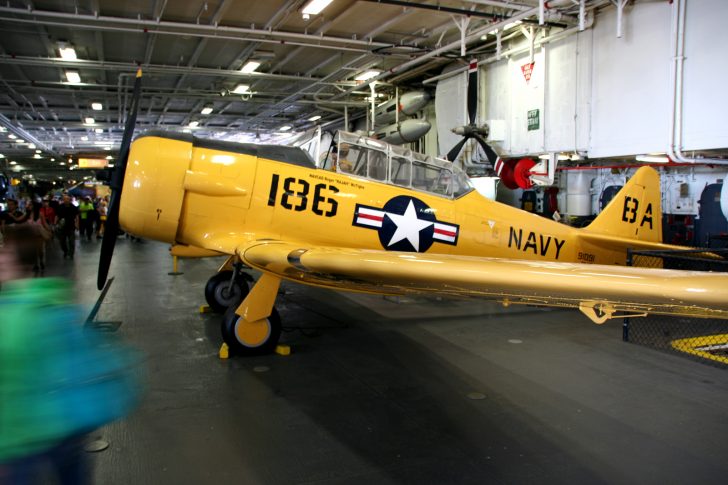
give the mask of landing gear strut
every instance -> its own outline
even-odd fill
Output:
[[[237,306],[247,295],[249,291],[248,280],[252,279],[248,274],[241,271],[241,268],[236,264],[234,270],[228,270],[217,273],[210,278],[205,287],[205,298],[208,304],[214,312],[222,314],[231,306]]]

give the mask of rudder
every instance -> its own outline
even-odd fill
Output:
[[[644,166],[638,169],[625,185],[614,197],[607,206],[585,230],[590,233],[601,234],[652,242],[662,242],[662,223],[660,181],[659,173],[652,168]]]

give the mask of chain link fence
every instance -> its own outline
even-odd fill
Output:
[[[623,340],[630,342],[677,354],[714,366],[728,369],[728,320],[675,317],[658,315],[639,318],[624,318]],[[702,271],[728,272],[728,249],[688,249],[672,251],[629,251],[627,264],[631,266],[657,268]]]

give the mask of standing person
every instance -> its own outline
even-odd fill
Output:
[[[71,198],[69,194],[64,194],[62,203],[56,211],[57,219],[57,231],[65,258],[73,259],[75,251],[75,232],[79,227],[79,209],[71,203]]]
[[[27,201],[26,206],[27,224],[31,226],[36,233],[37,237],[28,242],[32,243],[36,251],[36,260],[32,269],[37,273],[39,270],[41,274],[44,272],[46,259],[46,241],[50,240],[52,233],[41,211],[38,201]]]
[[[20,224],[8,229],[4,245],[0,249],[0,309],[0,455],[0,484],[28,484],[45,483],[49,470],[55,474],[53,482],[62,485],[83,485],[92,483],[83,448],[87,433],[104,424],[127,415],[137,403],[140,393],[138,382],[138,357],[132,351],[91,328],[84,328],[79,306],[73,303],[71,285],[61,278],[31,278],[29,269],[35,256],[28,242],[36,235],[30,224]]]
[[[99,216],[96,235],[97,239],[102,239],[105,229],[105,222],[107,218],[108,210],[108,203],[106,197],[99,199],[98,207],[97,211],[98,211]]]
[[[40,210],[48,226],[54,229],[56,222],[56,214],[54,208],[50,204],[50,199],[47,195],[42,202],[42,206]]]
[[[25,222],[27,220],[27,216],[24,212],[19,209],[17,200],[13,199],[7,199],[7,210],[2,213],[2,220],[1,222],[3,230],[6,225],[16,224]]]
[[[90,242],[93,231],[93,228],[95,209],[94,205],[89,196],[84,196],[78,208],[80,215],[80,234],[81,238],[86,237]]]

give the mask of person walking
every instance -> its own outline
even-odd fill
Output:
[[[96,210],[90,196],[85,196],[79,205],[80,229],[80,234],[81,238],[86,237],[90,241],[92,236]]]
[[[75,232],[79,227],[79,209],[71,203],[71,198],[69,194],[64,194],[62,203],[56,211],[57,219],[57,233],[59,237],[64,259],[66,258],[73,259],[75,251]]]
[[[140,359],[135,351],[94,329],[84,327],[80,307],[72,301],[72,284],[60,278],[32,278],[29,270],[35,258],[30,241],[37,237],[31,224],[17,224],[6,231],[5,242],[0,251],[0,484],[24,485],[46,483],[48,478],[61,485],[84,485],[92,483],[84,447],[87,433],[113,420],[126,416],[138,403],[140,397],[139,372]]]

